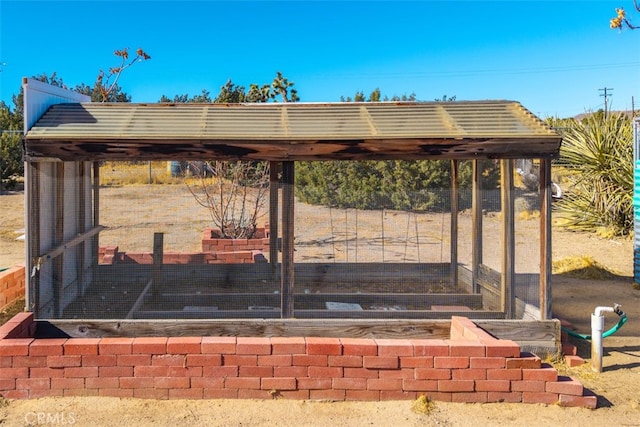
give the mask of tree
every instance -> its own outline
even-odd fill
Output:
[[[626,27],[633,30],[640,28],[640,26],[636,26],[632,25],[626,15],[626,11],[622,8],[615,8],[616,16],[610,20],[610,28],[614,29],[619,28],[617,29],[622,29]],[[635,10],[640,13],[640,5],[637,0],[633,0]]]
[[[98,74],[94,87],[99,93],[102,99],[102,102],[110,101],[110,95],[119,90],[117,83],[123,71],[132,66],[138,62],[145,61],[151,59],[151,57],[139,47],[136,51],[136,55],[129,62],[129,55],[128,48],[114,51],[114,55],[120,58],[120,62],[119,66],[111,67],[107,73],[101,69]]]
[[[0,192],[15,183],[15,177],[23,175],[22,146],[21,148],[22,130],[22,117],[12,112],[8,105],[2,101],[0,104]]]
[[[633,230],[633,148],[631,119],[623,113],[607,114],[591,114],[578,121],[573,119],[557,120],[550,122],[563,136],[559,161],[567,170],[568,189],[555,206],[558,216],[564,220],[560,223],[568,228],[585,231],[598,231],[608,235],[629,235]]]

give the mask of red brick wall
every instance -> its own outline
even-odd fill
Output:
[[[2,309],[13,302],[17,299],[25,296],[25,269],[24,265],[20,265],[8,269],[4,271],[0,272],[0,309]]]
[[[205,229],[203,233],[202,242],[202,252],[225,252],[248,251],[258,250],[268,254],[269,248],[269,234],[267,228],[258,228],[256,232],[256,237],[251,239],[226,239],[215,237],[220,235],[219,230],[213,229]]]
[[[584,392],[582,385],[572,378],[559,376],[556,370],[530,355],[521,355],[519,346],[511,341],[495,339],[465,318],[452,318],[451,339],[376,339],[296,337],[166,337],[33,339],[34,321],[31,313],[22,313],[0,328],[0,393],[6,398],[33,398],[45,396],[93,395],[163,399],[178,398],[254,398],[269,399],[279,397],[294,399],[375,400],[415,399],[418,395],[426,395],[434,400],[460,402],[490,402],[557,403],[561,405],[595,407],[597,398]]]
[[[163,264],[216,264],[235,263],[233,264],[267,262],[261,250],[239,250],[231,252],[211,252],[179,253],[167,252],[163,253]],[[99,247],[98,256],[99,264],[153,264],[153,252],[147,252],[136,253],[126,252],[119,252],[118,246],[110,246],[106,247]]]

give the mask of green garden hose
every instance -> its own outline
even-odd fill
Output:
[[[614,334],[627,322],[627,318],[626,314],[622,311],[619,310],[615,312],[620,316],[620,320],[610,329],[604,332],[603,333],[602,337],[605,338]],[[585,340],[591,340],[591,335],[580,334],[565,328],[565,327],[560,328],[565,332],[571,336]]]

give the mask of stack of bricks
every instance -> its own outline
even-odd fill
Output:
[[[0,309],[2,309],[16,300],[25,296],[25,269],[24,265],[19,265],[0,272]]]
[[[452,318],[451,339],[381,339],[294,337],[170,337],[34,339],[34,322],[31,313],[21,313],[0,329],[0,393],[6,398],[27,398],[78,395],[132,397],[161,399],[180,398],[272,398],[348,400],[383,400],[414,399],[423,394],[434,400],[457,402],[513,402],[554,404],[595,408],[597,398],[585,394],[582,385],[572,378],[559,376],[555,369],[544,364],[535,356],[521,355],[519,346],[511,341],[493,338],[466,318]]]

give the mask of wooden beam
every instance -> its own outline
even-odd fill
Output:
[[[278,245],[278,209],[279,199],[278,195],[279,191],[279,182],[278,175],[280,162],[269,162],[270,173],[269,192],[269,261],[273,277],[275,277],[278,260],[278,254],[279,250]]]
[[[64,240],[64,190],[65,162],[54,164],[55,172],[55,190],[54,199],[55,203],[54,230],[54,244],[61,245]],[[53,261],[53,303],[54,311],[53,315],[56,319],[62,315],[62,307],[64,280],[64,251],[59,251],[56,255],[51,257]]]
[[[514,201],[513,192],[514,188],[513,177],[513,160],[507,159],[501,160],[501,191],[502,225],[502,237],[501,241],[503,246],[501,269],[501,311],[505,312],[508,319],[513,318],[514,312],[515,258],[515,236],[514,213]]]
[[[162,279],[163,255],[163,239],[164,233],[160,232],[154,232],[153,249],[153,258],[152,281],[156,284],[161,283]]]
[[[481,193],[482,187],[482,171],[479,165],[479,160],[473,160],[472,193],[472,264],[471,268],[472,272],[472,285],[473,293],[479,293],[479,287],[477,282],[479,274],[479,267],[483,262],[483,254],[482,231],[483,227],[482,204],[482,197]]]
[[[92,184],[93,206],[93,220],[92,227],[97,227],[100,223],[100,199],[99,195],[100,181],[100,163],[96,161],[92,162],[93,172]],[[99,237],[97,233],[92,240],[92,252],[95,257],[94,265],[98,265],[98,259]]]
[[[294,315],[294,220],[295,203],[294,196],[295,170],[295,163],[291,161],[284,161],[282,165],[283,200],[282,215],[282,245],[281,290],[281,318],[292,318]]]
[[[458,223],[459,201],[458,167],[459,165],[457,160],[451,160],[451,208],[450,251],[450,280],[452,284],[458,284]]]
[[[75,228],[77,233],[78,232],[82,233],[86,231],[86,208],[85,179],[86,173],[85,162],[78,162],[78,179],[77,179],[78,203],[79,208],[78,213],[77,223]],[[83,290],[85,286],[85,240],[79,244],[77,251],[79,269],[77,271],[78,277],[76,282],[77,288],[77,295],[79,296],[83,294]]]
[[[552,290],[551,286],[552,270],[552,241],[551,218],[551,161],[548,159],[540,159],[539,187],[540,193],[540,259],[539,292],[539,303],[541,320],[552,319]]]
[[[139,295],[135,302],[124,319],[132,319],[135,317],[135,313],[141,308],[146,298],[146,297],[153,285],[153,280],[149,280],[145,287]]]
[[[106,228],[103,226],[97,226],[84,233],[78,235],[72,239],[57,246],[53,249],[43,254],[36,257],[39,263],[41,263],[49,261],[61,254],[65,251],[92,237],[97,234]]]
[[[39,279],[40,263],[40,259],[38,255],[40,250],[40,165],[37,163],[31,163],[27,162],[25,168],[25,177],[26,179],[25,192],[26,256],[26,290],[25,305],[28,310],[33,312],[36,319],[40,313],[40,283]]]

